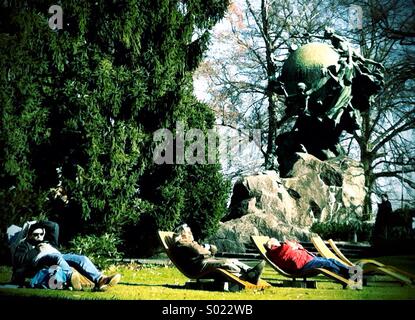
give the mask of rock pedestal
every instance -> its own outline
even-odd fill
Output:
[[[247,248],[252,247],[250,237],[252,235],[267,235],[282,240],[286,238],[295,238],[300,241],[308,241],[310,233],[310,228],[314,222],[333,221],[346,221],[351,217],[357,218],[362,216],[365,193],[365,181],[363,169],[359,163],[346,157],[338,157],[330,160],[322,161],[309,154],[303,153],[298,153],[299,159],[295,164],[290,174],[290,178],[281,178],[276,171],[267,171],[261,174],[241,178],[235,183],[230,205],[230,213],[221,224],[218,231],[209,241],[218,245],[219,251],[234,252],[246,252]]]

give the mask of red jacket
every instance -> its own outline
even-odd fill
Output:
[[[294,249],[290,244],[285,243],[280,246],[272,246],[271,249],[267,250],[267,255],[269,259],[279,267],[285,271],[291,273],[295,273],[304,267],[305,263],[306,264],[314,258],[312,255],[299,244],[297,249]]]

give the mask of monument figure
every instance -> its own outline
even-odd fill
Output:
[[[295,152],[307,152],[322,160],[341,154],[339,142],[340,135],[345,131],[352,133],[361,126],[361,113],[368,110],[374,95],[380,90],[383,84],[383,68],[382,64],[364,57],[344,38],[338,35],[330,28],[326,28],[323,36],[311,35],[305,36],[319,38],[325,40],[330,40],[330,44],[319,42],[311,42],[291,51],[282,68],[281,74],[277,79],[276,93],[285,96],[286,113],[285,117],[294,118],[295,122],[291,130],[280,134],[276,138],[277,154],[279,166],[280,176],[287,177],[293,165],[298,158]]]

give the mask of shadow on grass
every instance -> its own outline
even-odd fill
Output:
[[[180,285],[162,284],[150,284],[140,283],[124,282],[120,282],[119,285],[133,286],[140,287],[162,287],[174,289],[186,289],[184,285]]]

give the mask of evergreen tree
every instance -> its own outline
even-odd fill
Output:
[[[119,233],[127,225],[140,225],[140,221],[146,221],[155,228],[170,228],[186,219],[199,226],[198,235],[206,235],[212,232],[225,209],[228,185],[219,173],[219,167],[215,165],[158,165],[153,162],[153,132],[160,128],[174,129],[177,121],[205,131],[213,126],[213,116],[209,109],[193,97],[192,75],[207,47],[210,29],[222,18],[227,7],[227,1],[213,0],[135,0],[83,2],[73,0],[57,1],[63,12],[63,28],[52,30],[48,23],[50,1],[33,1],[4,1],[0,13],[0,59],[1,63],[0,102],[2,109],[0,143],[2,147],[0,177],[3,182],[0,192],[0,204],[2,212],[2,228],[11,223],[20,223],[29,218],[44,216],[61,222],[63,237],[67,240],[78,232],[99,234],[105,232]],[[141,230],[149,227],[141,225]]]

